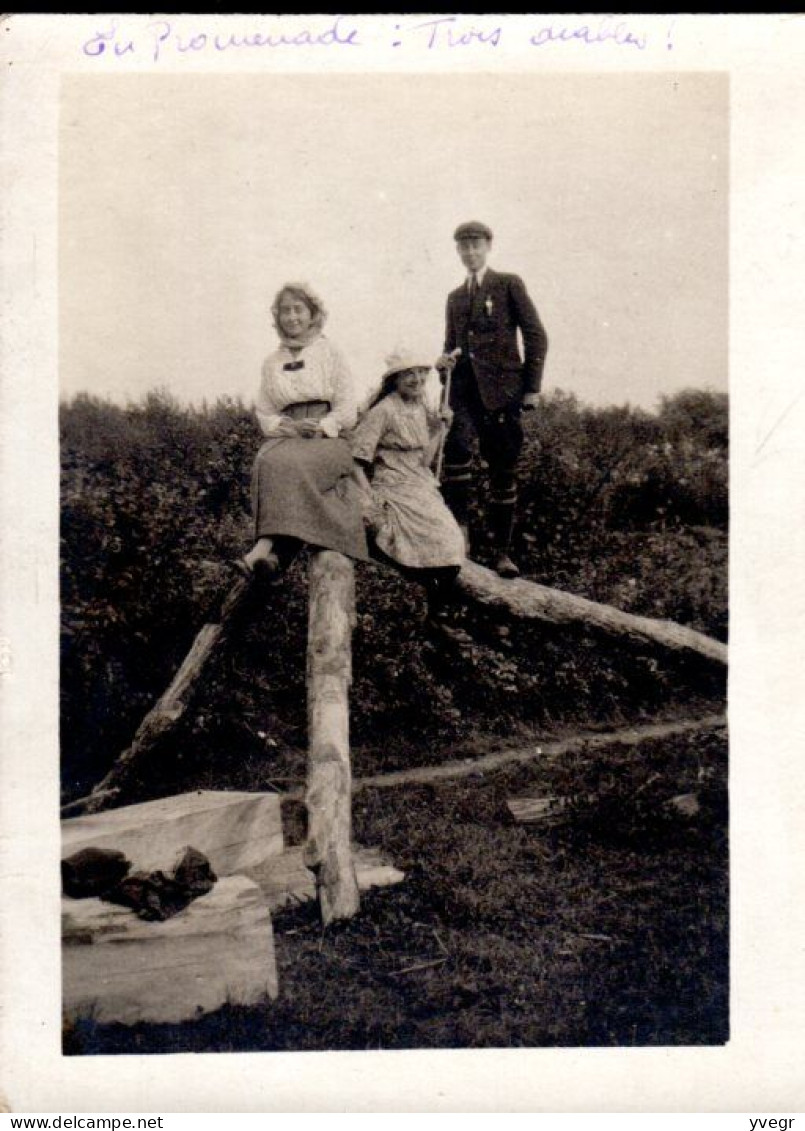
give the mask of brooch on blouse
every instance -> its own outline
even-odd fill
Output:
[[[305,367],[305,362],[301,360],[285,363],[283,366],[283,371],[297,371]]]

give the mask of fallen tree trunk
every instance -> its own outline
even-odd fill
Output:
[[[74,800],[61,808],[62,816],[97,812],[107,807],[120,795],[122,784],[131,774],[137,763],[147,756],[183,718],[197,688],[206,665],[227,634],[251,587],[251,580],[239,579],[232,587],[222,604],[217,621],[205,624],[198,633],[189,652],[167,689],[142,721],[129,747],[118,757],[105,777],[96,785],[88,796]]]
[[[468,560],[463,567],[457,582],[465,597],[480,605],[521,620],[537,620],[556,625],[574,625],[590,628],[640,644],[651,643],[673,651],[694,653],[711,661],[726,665],[728,652],[726,644],[673,622],[629,614],[610,606],[523,579],[505,580],[492,571]]]
[[[307,664],[308,726],[308,775],[305,799],[308,812],[308,833],[303,862],[315,873],[323,924],[353,916],[359,908],[359,893],[352,852],[351,823],[351,775],[349,741],[349,688],[352,676],[351,635],[355,620],[354,566],[350,559],[329,549],[311,555],[309,571],[309,618]]]

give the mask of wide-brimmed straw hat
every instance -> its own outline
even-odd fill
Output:
[[[384,382],[395,374],[411,369],[425,369],[430,370],[433,366],[433,360],[422,352],[407,348],[399,348],[392,352],[386,359],[386,369],[382,378]]]

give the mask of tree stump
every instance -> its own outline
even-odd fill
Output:
[[[353,916],[359,908],[359,892],[352,853],[351,832],[351,774],[349,744],[349,709],[348,694],[352,676],[351,635],[355,620],[354,566],[351,560],[335,551],[321,551],[311,555],[309,570],[309,616],[307,662],[308,724],[308,771],[306,797],[308,816],[308,837],[304,853],[304,862],[315,874],[323,924]]]
[[[195,900],[179,914],[164,922],[145,922],[129,909],[96,899],[62,899],[62,986],[64,1014],[72,1020],[91,1016],[96,1023],[176,1023],[193,1020],[201,1013],[212,1013],[227,1004],[256,1005],[278,996],[278,981],[271,914],[258,884],[241,874],[222,877],[209,893]]]

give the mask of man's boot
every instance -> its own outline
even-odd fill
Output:
[[[509,552],[513,530],[516,499],[516,494],[510,492],[504,497],[493,497],[489,502],[490,519],[493,547],[493,567],[500,577],[511,578],[519,576],[520,571],[511,558]]]

